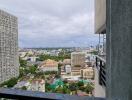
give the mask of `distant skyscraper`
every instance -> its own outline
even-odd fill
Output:
[[[11,78],[19,76],[19,66],[18,49],[18,28],[17,17],[14,16],[8,13],[1,10],[0,11],[0,83],[4,82],[5,81],[10,79]]]
[[[72,53],[71,54],[71,66],[74,67],[80,65],[81,67],[85,67],[85,53],[81,52],[74,52]]]

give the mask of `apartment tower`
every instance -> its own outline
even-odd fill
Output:
[[[18,28],[17,17],[14,16],[4,11],[0,10],[0,83],[1,83],[10,79],[14,77],[20,76],[19,75],[19,66],[18,49]]]

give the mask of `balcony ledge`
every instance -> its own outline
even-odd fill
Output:
[[[13,99],[26,100],[38,100],[42,99],[47,100],[107,100],[103,98],[97,98],[85,96],[78,96],[65,94],[51,93],[38,92],[34,91],[28,91],[22,90],[10,89],[0,88],[0,97],[3,98]]]

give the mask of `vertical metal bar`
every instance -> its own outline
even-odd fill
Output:
[[[98,65],[98,60],[96,56],[96,68]]]
[[[100,53],[100,32],[99,34],[99,41],[98,52],[98,56]]]
[[[104,52],[104,33],[103,35],[103,54]]]
[[[99,68],[100,66],[99,73],[99,84],[102,85],[101,73],[102,69],[101,66],[102,68],[102,61],[100,59],[100,63]]]

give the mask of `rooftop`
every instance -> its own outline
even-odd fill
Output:
[[[63,62],[65,64],[70,64],[71,63],[71,59],[64,59]]]
[[[85,54],[85,52],[73,52],[70,54]]]
[[[44,61],[40,64],[40,67],[57,67],[58,63],[59,62],[49,59]]]

